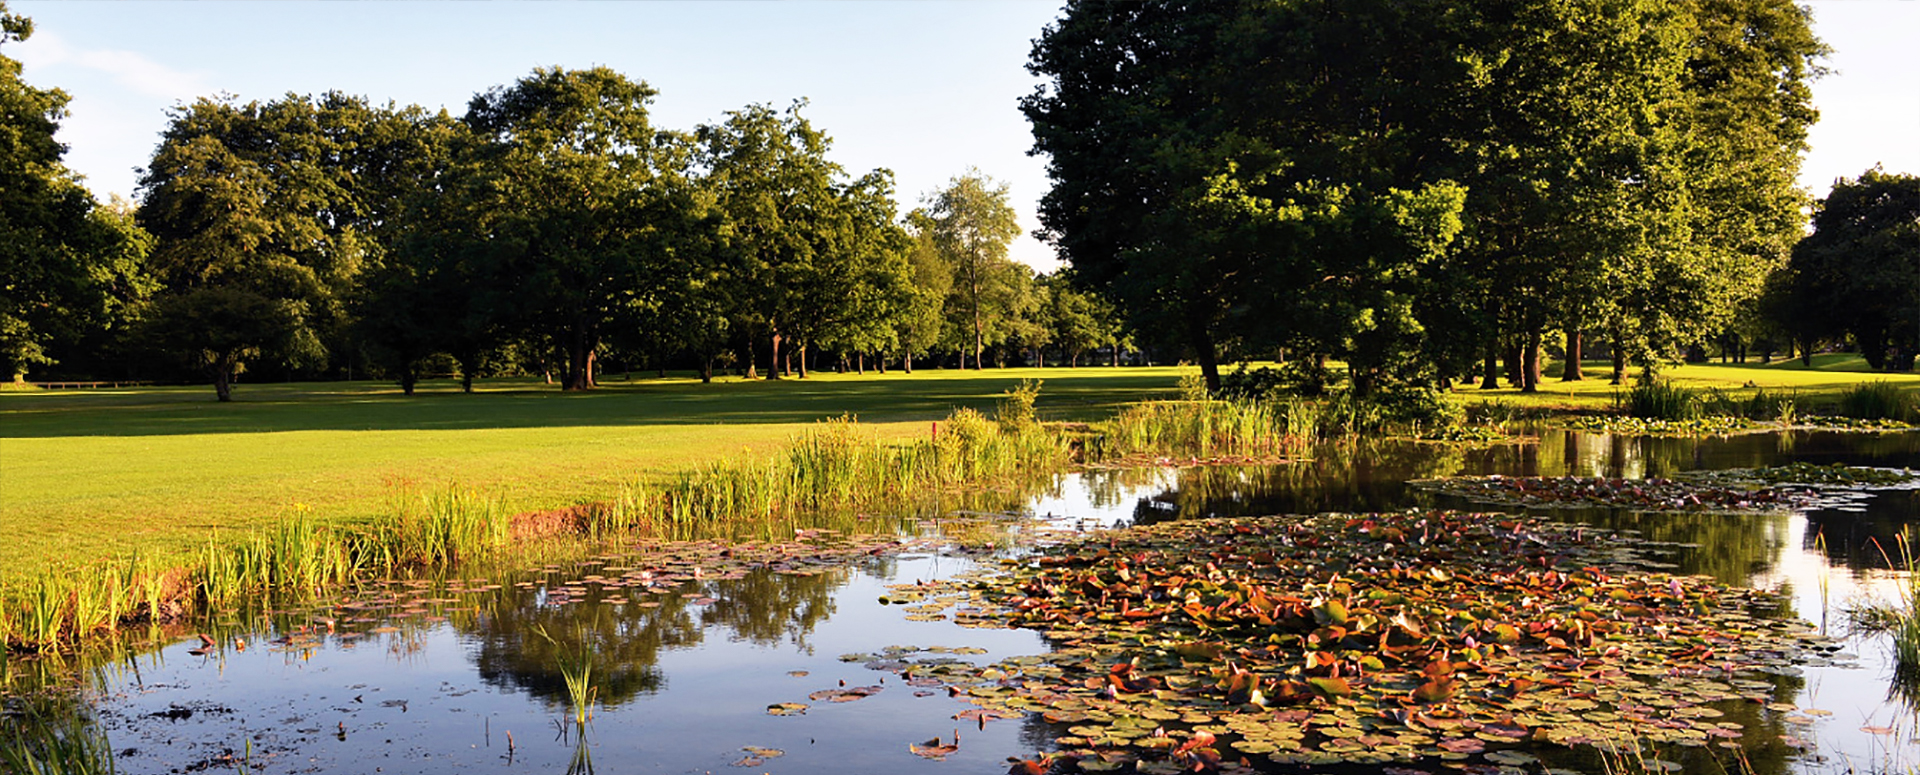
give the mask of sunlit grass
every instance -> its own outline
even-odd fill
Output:
[[[687,378],[623,382],[614,374],[600,391],[567,395],[536,380],[484,381],[475,395],[462,395],[454,382],[429,382],[411,399],[390,384],[369,382],[241,385],[232,404],[219,405],[205,387],[152,387],[109,390],[19,392],[0,397],[0,529],[11,539],[0,544],[0,584],[57,561],[91,562],[139,551],[158,561],[197,557],[214,529],[233,535],[267,527],[298,507],[323,524],[364,523],[385,512],[395,489],[441,490],[453,484],[484,493],[509,511],[543,510],[610,498],[633,483],[658,484],[722,460],[767,457],[820,418],[858,415],[862,432],[884,441],[920,437],[957,406],[991,411],[1006,389],[1028,378],[1046,379],[1040,419],[1091,419],[1108,415],[1121,403],[1159,396],[1175,385],[1177,368],[1073,369],[941,370],[865,375],[817,374],[805,381],[749,382],[726,378],[709,385]]]

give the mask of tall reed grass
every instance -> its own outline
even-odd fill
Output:
[[[18,775],[110,775],[117,772],[113,752],[106,734],[82,713],[46,713],[30,710],[15,717],[0,719],[0,761],[6,772]]]
[[[881,441],[862,431],[852,416],[823,421],[798,436],[782,451],[765,459],[724,461],[676,475],[661,485],[627,485],[611,498],[576,508],[570,527],[589,537],[607,538],[639,531],[664,537],[738,533],[741,527],[798,527],[807,514],[910,510],[934,497],[1033,480],[1065,470],[1076,461],[1138,455],[1282,455],[1301,449],[1329,428],[1325,404],[1304,399],[1152,402],[1134,405],[1084,435],[1040,424],[1034,410],[1040,384],[1028,383],[1008,391],[995,418],[967,408],[957,409],[927,436],[904,443]],[[383,516],[365,525],[327,525],[301,506],[271,527],[234,536],[210,535],[203,551],[185,568],[170,568],[145,557],[51,569],[20,586],[0,590],[0,643],[13,650],[44,652],[75,648],[96,634],[182,619],[199,610],[227,609],[254,597],[303,598],[349,583],[414,567],[445,567],[493,554],[512,544],[513,516],[500,500],[454,486],[437,492],[397,492]]]
[[[1920,394],[1904,391],[1896,384],[1882,379],[1853,385],[1840,395],[1839,413],[1845,416],[1863,419],[1885,419],[1909,422],[1920,420]]]

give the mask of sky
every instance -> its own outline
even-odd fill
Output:
[[[802,113],[836,141],[829,156],[856,176],[879,166],[893,170],[903,210],[972,168],[1007,184],[1026,234],[1012,246],[1012,257],[1046,271],[1058,266],[1051,248],[1033,238],[1035,206],[1048,187],[1043,159],[1027,155],[1033,140],[1016,104],[1040,83],[1024,69],[1034,39],[1059,12],[1056,0],[535,3],[509,2],[60,2],[9,0],[12,12],[35,20],[33,38],[5,46],[31,85],[62,88],[73,98],[58,138],[70,147],[65,160],[100,197],[133,195],[137,171],[151,155],[172,106],[224,92],[248,101],[337,90],[383,103],[416,104],[460,115],[473,95],[529,74],[535,66],[610,67],[659,90],[651,115],[656,126],[689,130],[747,105],[809,101]],[[1835,50],[1813,92],[1822,117],[1813,130],[1801,180],[1814,195],[1823,197],[1835,179],[1881,164],[1888,172],[1920,173],[1920,3],[1913,0],[1814,0],[1815,31]]]

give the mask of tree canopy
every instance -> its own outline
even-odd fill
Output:
[[[1615,350],[1645,353],[1695,335],[1757,296],[1761,278],[1784,258],[1799,200],[1792,185],[1811,112],[1806,84],[1823,49],[1809,31],[1805,12],[1781,0],[1665,0],[1475,3],[1369,0],[1333,5],[1303,2],[1122,3],[1075,1],[1035,44],[1029,68],[1047,82],[1022,102],[1055,185],[1040,206],[1044,233],[1088,284],[1110,290],[1139,329],[1179,341],[1216,385],[1222,346],[1241,354],[1277,347],[1350,361],[1359,390],[1383,379],[1432,384],[1462,374],[1475,360],[1523,359],[1519,383],[1534,388],[1542,332],[1558,328],[1573,346],[1589,327],[1608,330]]]

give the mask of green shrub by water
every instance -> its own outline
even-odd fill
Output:
[[[1643,380],[1626,392],[1623,400],[1618,398],[1615,403],[1624,403],[1623,407],[1627,414],[1634,417],[1679,421],[1694,420],[1702,416],[1702,405],[1699,393],[1664,380]]]
[[[1896,384],[1881,379],[1851,386],[1841,395],[1838,408],[1841,415],[1861,419],[1882,419],[1912,422],[1920,419],[1920,406],[1916,406],[1916,394],[1904,391]]]

